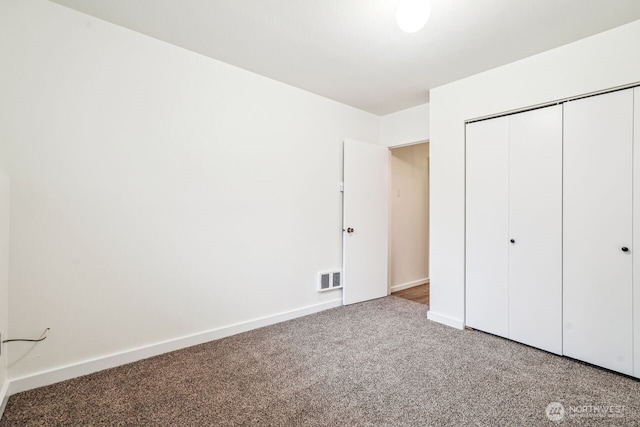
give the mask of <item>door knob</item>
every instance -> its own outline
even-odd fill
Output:
[[[516,242],[515,241],[514,239],[510,239],[510,241],[512,244]]]
[[[354,229],[350,227],[349,227],[346,229],[347,233],[353,233],[354,231]]]
[[[629,251],[628,247],[623,247],[620,249],[624,252],[628,252]]]

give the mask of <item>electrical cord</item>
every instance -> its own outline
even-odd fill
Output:
[[[48,337],[48,333],[50,329],[51,328],[46,328],[44,332],[44,336],[42,338],[38,339],[11,339],[3,340],[2,343],[17,342],[39,342],[43,341]]]

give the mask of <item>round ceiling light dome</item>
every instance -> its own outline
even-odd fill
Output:
[[[401,0],[399,1],[396,13],[396,21],[401,30],[408,33],[413,33],[418,31],[424,27],[429,18],[431,9],[428,0]]]

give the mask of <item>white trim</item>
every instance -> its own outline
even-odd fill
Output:
[[[423,278],[421,279],[420,279],[402,284],[396,285],[391,287],[390,290],[392,293],[395,292],[402,290],[411,288],[417,286],[429,283],[429,278]]]
[[[427,318],[435,322],[440,323],[457,329],[464,330],[464,321],[447,316],[436,313],[430,309],[427,313]]]
[[[207,331],[142,347],[91,359],[26,376],[9,380],[8,395],[9,395],[44,386],[115,367],[173,351],[212,341],[258,328],[278,323],[333,308],[342,306],[342,299],[335,299],[330,301],[276,314]]]
[[[9,392],[9,381],[5,381],[4,385],[0,391],[0,420],[1,420],[8,401],[9,395],[8,390]]]

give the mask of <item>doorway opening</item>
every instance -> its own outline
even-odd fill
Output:
[[[391,148],[390,153],[389,218],[389,293],[398,297],[429,305],[429,142],[423,142],[414,144]]]

